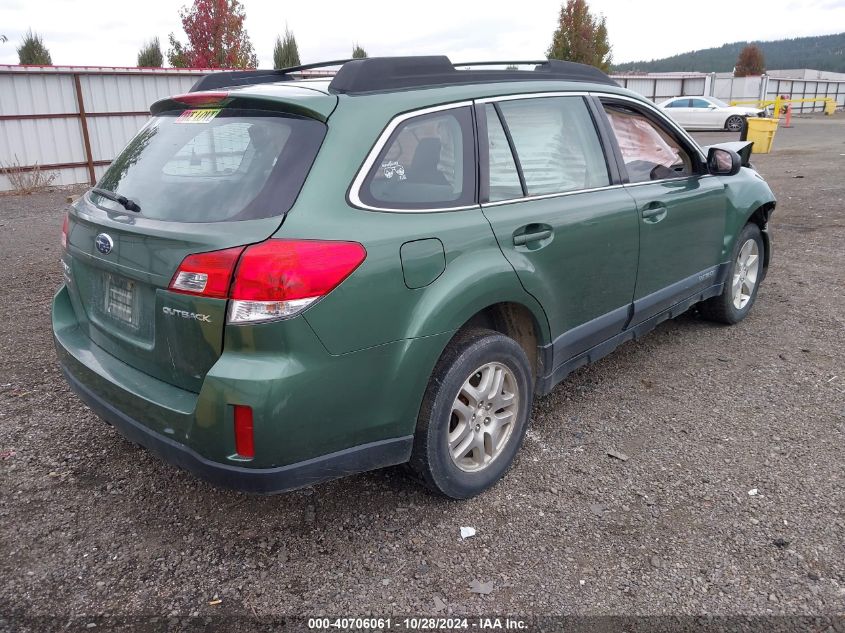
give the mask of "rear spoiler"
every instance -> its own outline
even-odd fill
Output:
[[[741,165],[744,167],[750,167],[750,159],[753,145],[753,141],[736,141],[734,142],[727,142],[710,145],[703,148],[705,155],[708,155],[710,148],[716,148],[730,150],[737,153],[741,159]]]

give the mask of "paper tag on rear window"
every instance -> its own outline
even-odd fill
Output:
[[[214,119],[222,109],[218,108],[216,109],[198,109],[186,110],[181,113],[174,122],[180,124],[184,123],[199,124],[207,123]]]

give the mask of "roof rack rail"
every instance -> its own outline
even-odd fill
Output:
[[[307,64],[279,69],[260,69],[244,71],[226,71],[211,73],[201,77],[194,83],[189,92],[193,92],[228,87],[232,87],[289,81],[295,80],[291,75],[295,73],[325,67],[340,66],[352,60],[343,59]]]
[[[329,86],[330,91],[337,93],[354,94],[415,88],[495,82],[559,80],[617,85],[610,77],[597,68],[579,63],[556,60],[510,61],[484,61],[453,64],[447,56],[405,56],[334,60],[274,70],[228,71],[214,73],[201,77],[191,88],[191,92],[221,88],[290,81],[294,73],[320,68],[340,66]],[[489,66],[511,66],[534,65],[533,71],[507,69],[462,69],[466,67]]]
[[[423,87],[472,84],[476,83],[549,80],[587,82],[616,85],[610,77],[595,67],[577,63],[555,60],[527,61],[488,61],[454,64],[445,56],[419,56],[415,57],[378,57],[353,60],[343,65],[336,74],[330,85],[330,90],[340,93],[352,94]],[[535,65],[533,71],[506,69],[473,69],[463,70],[459,69],[468,66],[521,65]]]

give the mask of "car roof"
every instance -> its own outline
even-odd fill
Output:
[[[454,65],[444,56],[419,56],[341,60],[278,70],[232,71],[206,75],[196,82],[191,91],[205,92],[224,88],[230,96],[251,99],[265,99],[287,103],[303,109],[303,113],[325,121],[339,104],[348,100],[365,100],[385,114],[396,113],[459,101],[535,93],[610,93],[649,103],[644,97],[621,87],[599,69],[581,64],[551,60],[524,62],[478,62]],[[308,73],[328,65],[341,66],[335,75],[307,78]],[[532,70],[517,70],[516,64],[532,66]],[[509,67],[504,69],[492,69],[493,65]]]

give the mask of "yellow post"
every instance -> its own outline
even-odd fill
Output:
[[[781,98],[779,94],[774,101],[774,109],[773,118],[779,119],[781,115]]]
[[[830,98],[826,98],[824,105],[824,113],[827,115],[833,115],[835,111],[836,107],[836,101]]]

